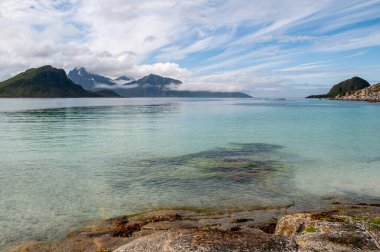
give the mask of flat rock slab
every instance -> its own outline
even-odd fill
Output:
[[[289,239],[265,233],[257,229],[253,229],[249,231],[241,232],[228,232],[217,230],[210,230],[182,229],[180,230],[156,233],[137,239],[115,250],[115,252],[150,252],[154,251],[171,252],[177,252],[200,251],[205,252],[254,251],[296,251],[296,244]]]

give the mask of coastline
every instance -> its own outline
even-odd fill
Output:
[[[357,101],[363,102],[376,103],[380,103],[380,97],[371,97],[367,96],[363,97],[359,96],[349,95],[350,96],[345,96],[337,98],[331,99],[334,100],[344,101],[348,101],[359,102]]]
[[[306,99],[323,100],[340,101],[358,102],[376,103],[380,103],[380,98],[374,97],[376,98],[370,97],[365,97],[355,96],[349,95],[351,96],[345,96],[333,98],[308,98]]]
[[[67,235],[66,239],[55,241],[34,241],[24,242],[6,247],[2,251],[14,252],[19,251],[100,251],[104,252],[113,251],[121,252],[130,251],[253,251],[259,250],[272,251],[308,251],[312,249],[323,250],[380,250],[380,204],[374,203],[342,203],[335,200],[330,200],[323,209],[312,211],[300,211],[293,206],[288,206],[247,210],[180,209],[168,209],[117,217],[100,221],[95,221]]]

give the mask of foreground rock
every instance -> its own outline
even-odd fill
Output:
[[[133,241],[119,248],[114,252],[119,252],[138,251],[142,252],[159,251],[174,251],[178,252],[197,251],[222,252],[223,251],[292,251],[296,250],[296,244],[292,241],[283,237],[268,234],[258,229],[250,229],[238,231],[221,231],[217,229],[204,230],[196,229],[181,229],[179,230],[156,233]]]
[[[380,83],[357,91],[347,93],[346,95],[336,97],[336,99],[341,100],[361,101],[376,102],[380,102]]]
[[[350,251],[354,250],[373,251],[380,251],[380,205],[375,204],[371,205],[361,204],[357,205],[335,205],[334,209],[327,211],[307,213],[289,213],[293,210],[287,207],[274,209],[228,212],[189,210],[168,210],[115,218],[92,224],[71,234],[64,240],[52,242],[31,242],[22,244],[6,249],[6,251],[100,251],[132,252],[171,251],[202,251],[206,252],[221,251]]]
[[[379,237],[378,226],[372,226],[363,220],[357,219],[351,216],[343,216],[339,214],[335,215],[334,212],[320,213],[302,213],[286,216],[281,219],[276,228],[275,234],[292,239],[297,243],[299,251],[350,251],[355,250],[374,251],[380,249],[379,242]]]

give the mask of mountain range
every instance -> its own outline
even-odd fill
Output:
[[[103,87],[108,88],[117,85],[121,85],[125,84],[134,80],[132,77],[125,76],[121,76],[117,78],[114,79],[104,76],[90,72],[85,68],[83,67],[77,67],[68,72],[68,78],[72,80],[75,83],[82,86],[84,89],[92,91],[100,89]]]
[[[153,74],[148,75],[136,80],[132,77],[124,75],[114,79],[94,73],[90,72],[83,67],[77,67],[69,72],[68,77],[75,83],[82,86],[85,89],[91,91],[97,91],[100,89],[105,89],[112,90],[121,96],[132,97],[178,97],[221,98],[252,98],[248,95],[240,92],[221,92],[199,91],[195,91],[177,90],[172,88],[179,87],[183,83],[179,80],[178,80]]]
[[[114,79],[87,71],[84,67],[77,67],[70,71],[68,76],[63,69],[58,69],[48,65],[30,69],[0,83],[0,97],[7,97],[11,98],[22,97],[39,97],[43,98],[60,97],[118,97],[122,96],[127,97],[194,97],[209,98],[213,97],[218,98],[249,98],[252,96],[239,92],[223,92],[193,91],[175,90],[183,83],[179,80],[152,74],[146,76],[136,80],[134,78],[124,75]]]

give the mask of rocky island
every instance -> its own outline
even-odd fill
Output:
[[[380,102],[380,83],[371,86],[367,81],[359,77],[354,77],[344,81],[337,84],[332,87],[328,93],[320,95],[312,95],[305,98],[313,98],[322,99],[322,98],[338,100],[361,101],[376,102]]]
[[[346,94],[347,92],[359,90],[370,86],[370,84],[365,80],[359,77],[353,77],[353,78],[343,81],[333,86],[328,93],[319,95],[312,95],[305,98],[328,98],[333,99],[337,97],[338,96],[342,96]]]

